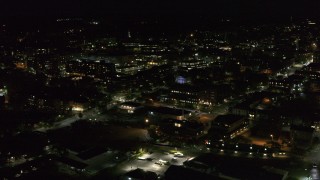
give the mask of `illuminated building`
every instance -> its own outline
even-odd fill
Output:
[[[193,59],[189,60],[185,60],[179,63],[180,68],[183,70],[188,71],[194,69],[198,69],[205,68],[207,67],[207,63],[203,60],[197,59],[199,60]]]
[[[274,104],[281,98],[285,98],[283,99],[290,100],[292,97],[291,93],[290,95],[289,93],[287,97],[283,97],[280,93],[264,92],[259,92],[261,93],[257,93],[253,94],[245,100],[232,107],[230,110],[231,113],[236,115],[245,116],[250,119],[253,120],[258,118],[261,119],[267,119],[271,116],[270,111],[271,113],[274,106]]]
[[[292,75],[287,78],[281,79],[273,79],[269,81],[269,88],[271,88],[273,90],[284,92],[301,92],[303,89],[304,82],[306,78],[306,77],[301,76],[297,75]]]
[[[182,76],[177,76],[175,80],[176,83],[179,84],[190,84],[191,80],[190,82],[190,78],[186,78]]]
[[[66,67],[66,72],[70,74],[71,75],[90,76],[92,77],[103,78],[107,77],[111,75],[112,77],[115,73],[115,64],[111,63],[108,63],[102,60],[97,61],[85,60],[74,60],[76,61],[71,61],[67,62]]]
[[[248,124],[246,120],[245,116],[241,116],[229,114],[227,115],[223,115],[217,116],[215,120],[212,123],[210,131],[219,132],[221,136],[228,139],[229,138],[233,138],[246,129],[246,127]]]
[[[2,86],[4,87],[0,88],[0,104],[4,104],[2,105],[9,103],[9,99],[7,87],[6,86]]]
[[[171,91],[168,97],[163,100],[168,101],[170,101],[176,104],[183,105],[183,106],[194,105],[199,105],[210,106],[214,105],[215,101],[215,93],[213,90],[206,88],[202,88],[197,86],[185,84],[177,84],[169,88],[172,90]],[[182,79],[176,79],[181,83],[186,82]]]
[[[320,72],[308,71],[303,70],[299,70],[295,72],[295,74],[300,76],[308,78],[308,79],[313,81],[314,80],[319,81],[320,79]]]
[[[71,101],[70,103],[69,101],[69,107],[71,107],[71,110],[75,112],[82,112],[87,109],[87,105],[86,103],[78,102]]]
[[[127,66],[117,67],[116,69],[117,73],[119,73],[127,75],[133,75],[137,73],[139,71],[145,70],[144,69],[144,67],[143,66],[139,66],[131,65],[132,66]]]
[[[190,111],[185,110],[181,109],[178,109],[166,107],[158,107],[156,108],[151,108],[148,112],[148,116],[152,119],[158,120],[167,119],[184,120],[185,120],[192,115]]]
[[[126,103],[122,103],[119,107],[119,109],[130,114],[135,113],[139,110],[143,108],[143,107],[140,103],[130,102],[124,102]]]
[[[163,119],[157,123],[161,132],[170,136],[173,136],[180,139],[182,138],[187,139],[196,139],[202,136],[204,131],[204,127],[203,124],[193,121],[178,120],[172,119]]]
[[[196,104],[199,102],[198,97],[200,96],[201,90],[202,89],[188,85],[176,85],[171,88],[171,100],[176,101],[179,103],[188,104]]]

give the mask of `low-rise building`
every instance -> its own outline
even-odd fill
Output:
[[[99,78],[104,78],[110,76],[114,76],[116,71],[115,68],[115,64],[113,63],[109,63],[105,61],[101,60],[96,61],[90,60],[84,60],[76,59],[78,60],[68,61],[66,64],[66,72],[70,75],[90,76],[92,77]]]
[[[154,108],[150,108],[148,111],[148,116],[152,119],[158,120],[167,119],[184,120],[185,120],[193,114],[189,111],[183,109],[179,109],[166,107],[156,107]]]
[[[167,97],[162,100],[164,101],[171,102],[176,105],[179,105],[187,107],[192,106],[192,107],[203,106],[210,107],[214,105],[215,101],[215,91],[209,88],[185,84],[175,84],[169,89],[171,89],[170,93]]]
[[[245,116],[233,115],[234,114],[230,114],[226,115],[223,115],[217,116],[215,120],[212,123],[211,128],[208,132],[212,135],[213,139],[226,139],[233,138],[246,129],[248,125],[248,122]]]
[[[302,149],[305,150],[311,147],[314,134],[315,129],[314,128],[302,126],[292,125],[290,129],[291,133],[292,143],[294,148],[298,149]]]
[[[175,136],[179,138],[180,140],[181,138],[188,139],[195,139],[201,137],[204,133],[204,126],[201,124],[197,122],[192,121],[185,121],[170,119],[163,119],[159,124],[161,132],[170,136]]]
[[[137,169],[130,171],[126,173],[120,177],[120,180],[157,180],[158,178],[157,174],[153,172],[149,171],[146,171],[142,169],[138,168]]]

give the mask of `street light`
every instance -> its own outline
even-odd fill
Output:
[[[273,141],[273,135],[271,133],[270,137],[272,138],[272,143]]]

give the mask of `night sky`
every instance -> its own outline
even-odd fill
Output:
[[[9,0],[1,3],[1,9],[0,14],[2,17],[11,16],[97,16],[113,14],[127,14],[131,15],[148,14],[169,14],[178,15],[182,13],[185,14],[191,14],[195,13],[200,14],[207,14],[219,16],[244,16],[248,17],[256,15],[266,17],[270,16],[274,17],[279,16],[302,16],[319,17],[320,1],[318,0],[302,0],[298,1],[280,0],[215,0],[208,1],[198,0],[170,0],[162,1],[158,0],[78,0]]]

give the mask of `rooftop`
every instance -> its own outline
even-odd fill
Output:
[[[226,115],[221,115],[217,116],[215,120],[213,121],[216,123],[222,123],[228,125],[230,125],[238,121],[243,119],[245,117],[243,116],[236,115],[230,114]]]
[[[308,67],[313,68],[320,68],[320,63],[310,63],[308,66]]]
[[[149,171],[145,171],[142,169],[138,168],[136,169],[128,172],[123,176],[125,176],[136,179],[145,180],[154,180],[158,179],[158,177],[156,173]]]
[[[165,173],[165,179],[170,180],[182,179],[187,180],[201,179],[202,180],[219,180],[223,178],[219,178],[219,177],[204,173],[188,168],[186,168],[182,166],[171,165],[167,170]]]
[[[306,132],[310,132],[310,133],[314,132],[315,129],[310,127],[302,126],[292,125],[291,128],[291,130],[301,131]]]
[[[162,114],[168,114],[172,115],[181,116],[185,114],[189,114],[191,112],[186,110],[180,109],[178,109],[166,107],[155,107],[157,108],[152,108],[148,111],[153,112],[154,112]]]
[[[217,155],[211,154],[203,154],[190,161],[196,161],[202,163],[211,167],[215,167],[216,171],[222,174],[233,178],[240,179],[246,179],[250,180],[257,179],[270,180],[268,179],[276,180],[280,180],[284,179],[287,175],[287,171],[284,171],[278,168],[284,167],[288,160],[282,159],[273,159],[267,162],[264,160],[258,160],[256,159],[244,158],[222,157]]]
[[[69,158],[63,157],[62,157],[58,159],[58,161],[70,166],[74,167],[78,169],[83,169],[88,166],[88,164],[74,160]]]

